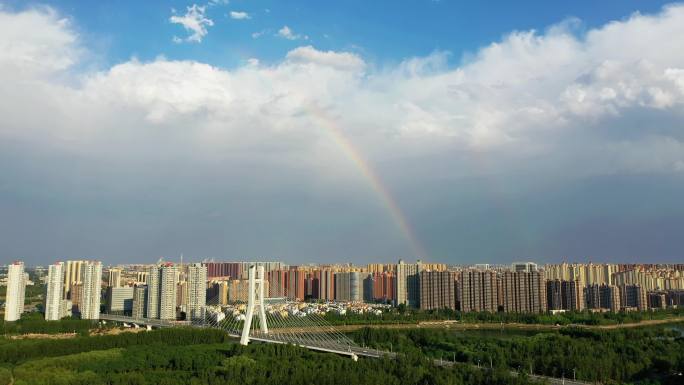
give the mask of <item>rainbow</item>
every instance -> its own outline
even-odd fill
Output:
[[[381,200],[393,220],[410,245],[417,258],[426,256],[424,249],[415,234],[406,217],[394,198],[370,164],[366,160],[360,152],[346,136],[334,120],[326,115],[326,113],[315,105],[310,105],[306,108],[312,117],[316,118],[321,127],[325,128],[335,142],[355,165]]]

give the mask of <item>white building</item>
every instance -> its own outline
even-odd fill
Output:
[[[167,263],[161,267],[159,293],[159,319],[170,320],[176,320],[177,284],[178,270],[176,266],[170,263]]]
[[[83,290],[80,307],[82,319],[99,319],[100,309],[101,286],[102,276],[102,264],[98,261],[87,261],[82,265],[81,272],[81,279],[83,287],[82,292]]]
[[[121,287],[121,280],[122,270],[117,268],[113,268],[108,270],[108,279],[107,283],[109,287]]]
[[[24,309],[26,277],[24,271],[24,262],[16,261],[8,266],[6,299],[4,321],[14,321],[19,320]]]
[[[146,318],[159,318],[159,311],[160,277],[160,271],[158,266],[154,265],[155,266],[150,266],[147,270],[146,280],[147,284],[147,295]]]
[[[64,263],[59,262],[49,266],[48,269],[47,292],[45,303],[45,320],[60,320],[63,316],[63,300],[64,268]]]
[[[207,274],[207,267],[202,265],[201,263],[197,263],[188,266],[188,287],[187,310],[187,315],[190,320],[203,320],[206,306]]]
[[[419,293],[419,274],[423,269],[422,263],[419,259],[415,264],[406,264],[403,260],[399,260],[399,262],[396,266],[395,305],[405,304],[406,306],[419,307],[420,294]]]

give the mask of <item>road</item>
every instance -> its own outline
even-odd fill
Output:
[[[645,320],[638,323],[628,323],[609,325],[583,325],[579,324],[571,325],[555,325],[508,323],[462,323],[449,320],[445,321],[426,321],[415,323],[393,324],[392,323],[336,325],[331,326],[335,331],[346,332],[367,328],[404,329],[437,328],[442,328],[456,330],[527,330],[531,331],[558,330],[567,326],[571,326],[589,329],[603,330],[640,327],[679,322],[684,322],[684,317],[679,316],[660,320]]]

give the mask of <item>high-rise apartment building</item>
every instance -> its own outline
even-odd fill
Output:
[[[259,265],[264,266],[264,271],[267,273],[274,270],[286,269],[286,266],[281,262],[274,261],[272,262],[203,262],[202,264],[207,267],[207,277],[210,279],[215,278],[248,279],[248,270],[251,265]]]
[[[245,303],[248,301],[249,287],[249,280],[232,279],[228,281],[228,303]]]
[[[547,302],[547,306],[549,310],[563,310],[562,302],[563,302],[562,292],[561,288],[562,288],[561,281],[557,279],[555,280],[548,280],[546,283]]]
[[[160,282],[161,284],[160,275],[160,267],[155,265],[147,268],[146,281],[147,279],[147,296],[146,317],[155,319],[159,318],[159,314]]]
[[[227,295],[227,303],[245,303],[248,301],[249,291],[249,282],[247,279],[241,280],[230,280],[226,282]],[[264,285],[264,293],[269,293],[269,282],[265,280]]]
[[[159,303],[159,319],[166,320],[176,320],[177,287],[177,283],[178,271],[177,266],[171,263],[165,263],[160,270]]]
[[[137,272],[136,273],[136,283],[139,284],[147,284],[147,281],[148,271],[139,271]]]
[[[78,284],[82,284],[82,267],[88,261],[78,260],[73,260],[69,261],[66,261],[64,265],[64,273],[63,290],[62,299],[71,299],[71,290],[73,285]]]
[[[70,295],[70,299],[68,300],[71,304],[71,308],[74,313],[80,314],[81,305],[82,301],[83,293],[83,283],[78,283],[71,286]],[[62,301],[67,301],[66,299]]]
[[[609,285],[616,284],[613,275],[619,271],[619,266],[615,264],[592,264],[594,263],[582,264],[577,263],[569,264],[564,262],[560,264],[549,264],[544,267],[545,274],[547,279],[553,280],[557,279],[563,281],[577,281],[582,288],[591,285],[597,284],[599,285],[604,284]]]
[[[586,308],[591,309],[601,309],[601,300],[599,288],[599,285],[595,284],[594,285],[590,285],[584,288],[584,295],[586,303]]]
[[[367,274],[358,272],[339,272],[335,274],[335,301],[346,301],[359,302],[363,300],[363,281]]]
[[[207,285],[207,292],[205,301],[207,305],[228,305],[229,280],[220,279],[222,280],[214,280],[210,281]]]
[[[288,285],[288,279],[289,273],[285,270],[276,270],[267,272],[267,278],[269,285],[270,290],[269,295],[271,297],[287,297]]]
[[[581,311],[584,307],[584,295],[578,281],[571,281],[555,279],[546,281],[547,306],[548,310],[556,310]]]
[[[421,263],[421,271],[424,270],[441,272],[447,270],[447,265],[442,263]]]
[[[620,308],[620,291],[618,287],[613,285],[599,284],[588,285],[584,290],[586,299],[587,308],[592,309],[605,309],[616,313]]]
[[[634,308],[641,311],[647,310],[648,306],[647,301],[647,295],[646,291],[640,285],[634,284],[636,285],[625,285],[618,287],[620,288],[621,308]]]
[[[390,302],[394,300],[395,288],[395,275],[390,272],[377,272],[371,274],[370,277],[372,284],[372,292],[368,295],[373,301]]]
[[[54,264],[49,265],[48,269],[47,292],[45,303],[45,320],[60,320],[63,316],[62,303],[64,291],[63,292],[64,278],[64,263],[59,262]]]
[[[146,318],[147,300],[147,285],[139,285],[134,287],[134,292],[132,308],[132,317],[138,319]]]
[[[176,293],[176,307],[180,308],[184,311],[186,311],[186,307],[188,303],[188,281],[179,281],[177,276]]]
[[[648,307],[654,309],[665,309],[667,306],[667,294],[664,292],[649,292],[647,296]]]
[[[442,309],[446,308],[456,310],[456,273],[447,271],[429,271],[425,270],[420,272],[420,308],[424,310]]]
[[[108,279],[107,283],[109,287],[118,287],[122,286],[121,284],[122,274],[122,270],[117,268],[113,268],[108,270]]]
[[[81,319],[99,319],[100,309],[102,270],[102,264],[98,261],[86,261],[81,266],[81,282],[83,286],[80,308]]]
[[[497,276],[496,271],[486,270],[466,270],[461,272],[458,282],[458,289],[457,296],[461,312],[481,312],[483,311],[494,312],[498,311],[499,295]]]
[[[218,289],[217,291],[218,297],[217,301],[219,305],[227,305],[228,303],[229,286],[227,281],[220,281],[216,284],[218,284]],[[268,293],[267,289],[264,293]]]
[[[186,311],[189,319],[194,320],[204,320],[206,303],[207,279],[207,268],[199,263],[188,265],[188,290],[187,309]]]
[[[384,270],[384,264],[380,263],[370,263],[368,264],[367,265],[367,271],[372,274],[375,273],[382,273]]]
[[[599,289],[601,298],[600,300],[602,308],[608,309],[613,312],[616,312],[620,310],[620,292],[617,286],[612,285],[608,285],[602,284]]]
[[[305,278],[307,274],[306,270],[294,269],[292,268],[286,271],[287,275],[287,286],[286,295],[288,299],[295,300],[303,300],[305,297]]]
[[[402,304],[413,307],[420,307],[420,289],[419,274],[423,269],[422,263],[419,259],[416,264],[407,264],[401,259],[396,266],[396,289],[395,302],[397,306]]]
[[[614,284],[618,286],[629,285],[638,285],[647,291],[674,290],[684,289],[684,272],[675,270],[669,268],[649,267],[638,265],[640,266],[633,266],[628,270],[621,271],[613,275],[614,279]]]
[[[20,319],[24,309],[26,278],[24,271],[24,262],[16,261],[8,265],[7,280],[7,285],[4,321],[15,321]]]
[[[335,284],[334,271],[330,269],[323,269],[320,271],[319,284],[319,295],[318,299],[329,301],[334,300],[335,290]]]
[[[561,281],[562,304],[562,308],[566,310],[573,311],[582,311],[585,306],[585,301],[584,296],[583,289],[578,281]]]
[[[503,273],[501,284],[503,298],[502,299],[503,309],[506,312],[521,313],[541,313],[547,310],[547,303],[546,284],[543,274],[537,271],[507,271]]]

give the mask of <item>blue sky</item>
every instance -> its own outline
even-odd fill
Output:
[[[282,259],[289,263],[394,261],[400,257],[452,263],[534,261],[680,261],[684,247],[684,129],[684,4],[653,1],[521,1],[517,2],[383,1],[298,2],[237,0],[212,2],[100,1],[21,2],[0,0],[0,259],[24,259],[30,264],[88,256],[111,262],[142,262],[183,254],[190,259]]]
[[[668,2],[647,0],[569,1],[505,1],[471,2],[442,0],[388,1],[280,1],[234,0],[207,7],[206,16],[214,22],[201,43],[176,44],[171,41],[173,36],[184,37],[186,33],[180,25],[169,23],[172,8],[182,15],[188,6],[208,4],[201,2],[175,1],[103,1],[87,2],[73,0],[69,1],[47,1],[34,4],[48,4],[72,18],[83,39],[110,64],[125,61],[132,57],[150,61],[161,54],[173,59],[197,60],[230,69],[253,57],[266,62],[279,60],[288,51],[306,42],[321,50],[348,50],[358,52],[378,65],[396,63],[407,57],[427,55],[436,49],[452,53],[450,60],[458,64],[463,57],[515,30],[543,30],[567,18],[578,18],[582,23],[578,30],[600,26],[610,21],[622,19],[637,11],[647,13],[655,12]],[[273,36],[286,25],[298,34],[307,35],[309,40],[287,40]],[[232,20],[228,15],[232,11],[249,13],[249,20]],[[9,1],[8,6],[20,9],[26,6],[25,1]],[[253,38],[252,33],[265,32],[261,38]]]

